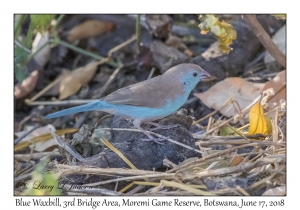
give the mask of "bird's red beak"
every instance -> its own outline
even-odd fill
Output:
[[[203,71],[203,75],[202,73],[201,79],[210,78],[211,76],[209,73],[204,70]]]

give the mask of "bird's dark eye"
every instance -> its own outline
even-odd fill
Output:
[[[194,71],[193,76],[196,77],[197,75],[196,71],[195,73]]]

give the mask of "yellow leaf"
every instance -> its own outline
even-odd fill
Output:
[[[198,25],[201,30],[201,34],[205,34],[209,32],[210,31],[215,37],[219,42],[219,49],[224,53],[228,53],[233,49],[229,46],[231,45],[233,40],[235,40],[237,35],[236,30],[233,29],[232,25],[229,24],[223,21],[221,22],[213,15],[201,15],[200,14],[199,19],[202,23]]]
[[[250,126],[248,134],[272,134],[272,126],[270,118],[266,117],[264,114],[264,112],[260,102],[256,104],[250,109],[249,116],[249,122]]]

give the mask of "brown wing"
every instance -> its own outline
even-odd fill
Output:
[[[128,105],[141,106],[153,108],[164,106],[166,103],[167,99],[172,99],[176,97],[176,95],[180,94],[181,92],[178,93],[179,87],[183,90],[179,83],[179,85],[176,85],[176,81],[166,81],[163,76],[158,76],[151,79],[122,88],[114,92],[102,99],[103,100],[109,103],[116,104],[124,104]]]

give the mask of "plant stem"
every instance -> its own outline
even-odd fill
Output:
[[[29,48],[30,50],[31,48],[31,46],[33,41],[34,29],[34,24],[33,26],[32,21],[30,21],[29,27],[26,38],[25,37],[24,43],[25,47]]]
[[[19,47],[28,53],[31,53],[31,51],[19,42],[20,41],[14,40],[14,43]]]
[[[51,43],[51,41],[47,41],[47,42],[43,44],[40,48],[33,53],[29,55],[27,61],[29,61],[38,53],[49,44]]]
[[[22,14],[23,15],[19,15],[19,16],[15,23],[14,31],[14,35],[15,39],[19,34],[20,32],[20,28],[22,24],[22,23],[25,18],[26,15]]]
[[[60,23],[63,18],[64,18],[65,14],[61,14],[57,19],[56,24],[56,26]]]
[[[61,40],[57,38],[57,39],[54,40],[55,43],[58,44],[62,45],[68,48],[84,55],[86,55],[98,60],[101,60],[105,58],[101,56],[85,50],[70,44]],[[106,63],[113,67],[117,68],[118,66],[118,64],[112,61],[109,61]]]
[[[138,14],[137,16],[136,23],[136,30],[137,44],[137,53],[141,52],[140,51],[140,32],[141,28],[140,23],[140,16],[142,15]]]
[[[274,57],[279,64],[285,68],[286,68],[286,58],[285,56],[278,48],[267,33],[257,20],[255,15],[244,15],[244,19],[247,24],[249,25],[253,32],[257,37],[270,54]]]

